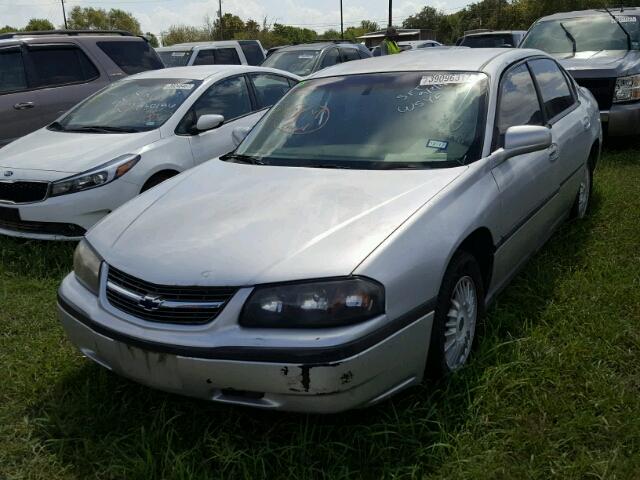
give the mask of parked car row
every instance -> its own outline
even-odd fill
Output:
[[[31,238],[81,239],[74,256],[74,271],[65,278],[58,293],[58,312],[71,343],[97,364],[151,387],[208,400],[263,408],[326,413],[373,405],[431,375],[443,376],[465,366],[484,310],[566,218],[583,218],[587,213],[603,136],[597,99],[561,66],[565,59],[527,48],[415,48],[409,53],[373,58],[365,48],[345,41],[284,47],[272,53],[261,66],[209,65],[176,67],[138,73],[107,86],[41,129],[0,149],[0,233]],[[211,46],[183,45],[188,66]],[[577,48],[578,29],[568,29]],[[535,25],[524,40],[534,39]]]

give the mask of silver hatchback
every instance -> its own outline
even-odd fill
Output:
[[[487,305],[566,218],[586,215],[602,137],[597,105],[589,92],[578,87],[555,60],[536,50],[479,49],[432,50],[345,64],[326,69],[292,89],[245,138],[235,152],[203,164],[156,187],[117,210],[92,229],[76,251],[74,269],[59,289],[59,315],[70,340],[88,357],[108,369],[155,388],[205,399],[264,408],[327,413],[374,404],[422,380],[425,374],[444,375],[459,369],[469,360],[478,323]]]

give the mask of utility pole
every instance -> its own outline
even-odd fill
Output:
[[[343,4],[342,0],[340,0],[340,7],[341,25],[341,39],[344,40],[344,36],[343,19]]]
[[[223,40],[224,38],[223,28],[222,19],[222,0],[219,0],[219,10],[218,12],[219,16],[219,20],[220,40]]]
[[[392,0],[389,0],[389,4],[388,21],[388,26],[391,27],[393,23],[392,18]]]
[[[67,21],[66,16],[64,0],[61,0],[62,9],[64,21],[65,30],[68,29]]]

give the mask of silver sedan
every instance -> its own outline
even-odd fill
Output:
[[[586,216],[602,138],[597,103],[550,57],[536,50],[496,49],[435,49],[344,64],[324,70],[291,90],[249,133],[241,129],[233,133],[240,146],[233,152],[168,180],[115,211],[90,231],[75,253],[74,269],[59,290],[59,315],[71,341],[89,358],[108,369],[155,388],[214,401],[293,411],[334,412],[375,404],[431,375],[443,376],[463,367],[471,354],[478,323],[486,307],[566,218]]]

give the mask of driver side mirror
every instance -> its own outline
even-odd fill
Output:
[[[237,127],[233,129],[232,134],[232,138],[234,143],[236,147],[239,146],[251,130],[251,128],[247,127]]]
[[[196,125],[196,129],[198,133],[209,131],[219,127],[219,126],[223,124],[225,119],[224,116],[217,114],[206,114],[198,117]]]
[[[507,129],[504,142],[504,147],[495,151],[492,155],[495,158],[494,165],[497,165],[513,157],[547,149],[552,145],[552,136],[549,128],[542,126],[514,126]]]

